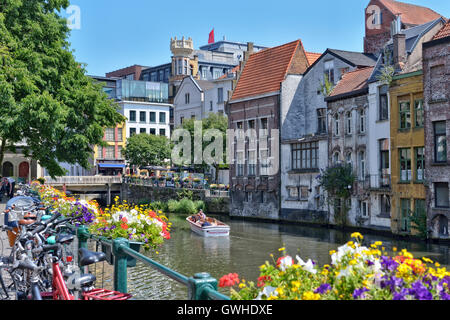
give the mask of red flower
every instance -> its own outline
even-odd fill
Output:
[[[266,275],[267,276],[262,276],[257,279],[258,283],[257,281],[257,286],[259,287],[263,287],[267,284],[265,283],[268,282],[272,281],[272,278],[271,277]]]
[[[128,221],[126,217],[124,217],[120,220],[123,221],[125,223],[129,222]]]
[[[130,227],[125,223],[122,223],[121,226],[122,229],[126,230]]]
[[[231,274],[225,275],[219,280],[219,287],[231,287],[239,283],[239,278],[238,274],[234,273],[229,273]]]

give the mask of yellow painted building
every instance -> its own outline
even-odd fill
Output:
[[[115,175],[119,173],[119,172],[124,173],[123,170],[125,166],[125,158],[122,153],[122,151],[126,145],[126,125],[125,123],[114,128],[106,128],[105,131],[104,140],[108,146],[103,147],[101,146],[95,146],[94,151],[94,156],[96,169],[96,173],[100,174],[109,175]]]
[[[425,150],[423,88],[423,75],[422,70],[395,76],[390,88],[391,103],[390,107],[391,113],[390,125],[391,147],[392,194],[391,203],[391,229],[394,234],[417,234],[417,230],[412,229],[411,215],[421,208],[426,209],[426,191],[424,183]]]

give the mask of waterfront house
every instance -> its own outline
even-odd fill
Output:
[[[430,229],[430,237],[438,239],[447,239],[449,235],[450,205],[450,193],[449,189],[450,177],[450,148],[448,148],[450,140],[450,82],[449,78],[450,70],[450,22],[447,22],[431,41],[423,43],[423,60],[424,104],[425,160],[425,171],[427,196],[426,201],[428,212],[428,221]]]
[[[425,170],[426,160],[430,155],[425,153],[424,110],[423,80],[422,63],[422,44],[432,39],[435,34],[440,30],[445,22],[442,17],[426,24],[405,30],[401,29],[401,20],[399,16],[392,26],[392,39],[386,47],[386,51],[391,53],[395,70],[389,90],[390,102],[391,171],[392,179],[391,218],[391,229],[393,233],[407,235],[418,232],[412,222],[412,215],[419,215],[426,211],[426,183],[427,179]]]
[[[325,78],[333,87],[342,78],[344,74],[359,68],[375,66],[375,57],[370,54],[331,49],[327,49],[323,54],[317,54],[307,53],[311,66],[307,69],[297,87],[293,86],[293,97],[290,104],[284,104],[281,113],[281,193],[281,216],[284,220],[319,223],[328,223],[328,208],[324,192],[318,184],[317,178],[321,169],[325,169],[328,165],[328,120],[327,103],[324,99],[329,93],[324,89]]]
[[[368,85],[367,81],[373,72],[374,66],[361,68],[345,73],[328,97],[325,98],[327,105],[329,116],[328,125],[329,129],[328,136],[328,157],[330,166],[337,165],[341,163],[345,163],[350,165],[356,178],[356,182],[351,187],[352,195],[347,204],[341,203],[342,199],[336,199],[329,208],[332,217],[331,222],[336,223],[336,212],[341,211],[341,207],[345,205],[348,209],[347,216],[344,220],[350,225],[357,226],[370,226],[370,199],[368,191],[368,152],[367,148],[369,132],[367,124],[367,117],[369,105],[368,100]]]
[[[249,51],[244,54],[244,58],[238,80],[226,109],[229,123],[229,129],[235,130],[236,135],[229,143],[231,147],[230,176],[230,191],[231,201],[230,215],[237,216],[257,217],[264,219],[279,219],[280,205],[280,172],[279,168],[280,160],[280,110],[287,110],[287,106],[291,105],[294,93],[303,74],[310,65],[307,55],[300,39],[286,44],[254,53],[251,46]]]

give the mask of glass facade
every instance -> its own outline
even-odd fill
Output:
[[[155,82],[141,81],[135,81],[123,79],[117,81],[117,99],[121,100],[132,101],[151,102],[164,103],[168,103],[168,84],[166,83]]]

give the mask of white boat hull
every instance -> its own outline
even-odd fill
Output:
[[[192,217],[189,217],[185,219],[189,222],[191,230],[195,233],[202,236],[207,237],[224,237],[229,236],[230,228],[228,225],[221,223],[221,225],[213,226],[207,226],[203,227],[197,223],[195,223],[189,219]]]

